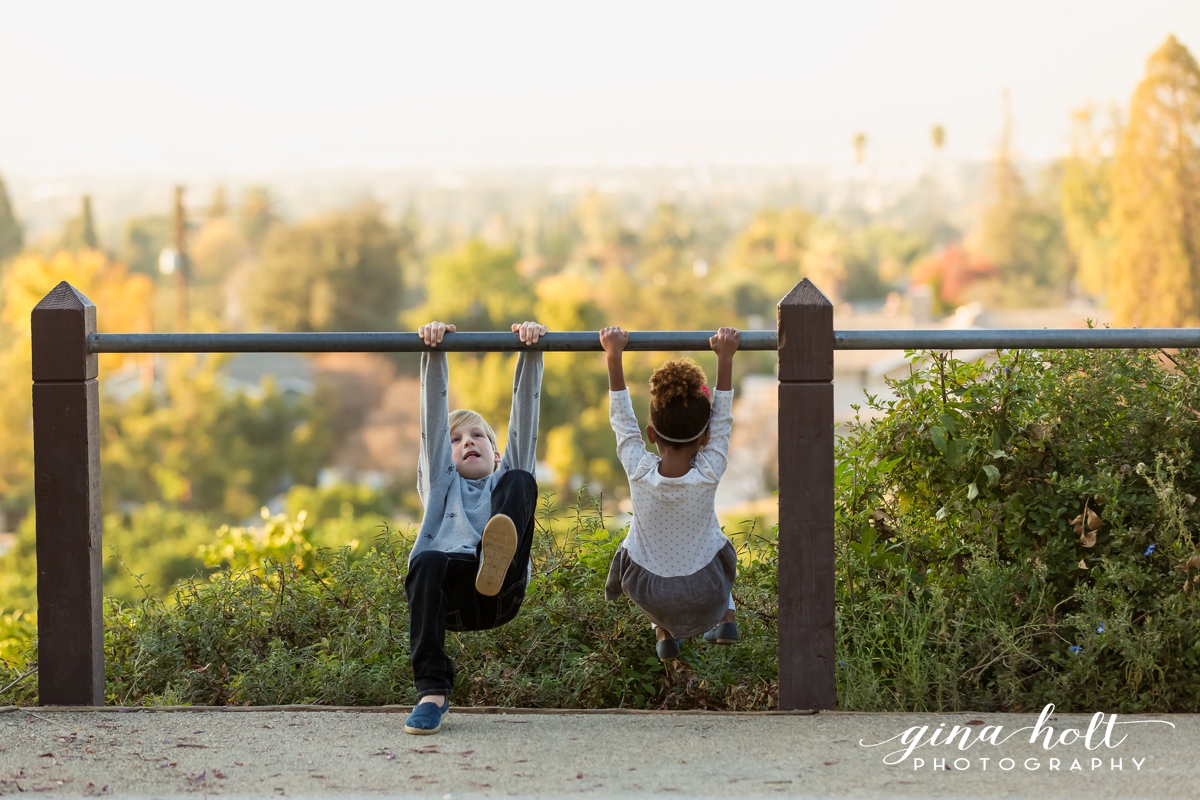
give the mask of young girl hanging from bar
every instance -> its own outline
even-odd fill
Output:
[[[610,388],[610,421],[617,438],[618,456],[628,476],[633,512],[631,526],[610,567],[604,594],[609,601],[626,594],[647,616],[656,628],[658,657],[666,662],[678,658],[684,639],[702,634],[709,643],[732,644],[738,639],[732,595],[737,559],[733,545],[722,532],[714,508],[715,490],[725,470],[732,425],[732,361],[740,340],[737,329],[721,328],[709,341],[718,358],[716,389],[710,393],[702,369],[689,359],[669,361],[654,371],[650,381],[651,405],[647,437],[659,454],[649,453],[643,441],[624,378],[622,356],[630,335],[616,326],[599,332],[607,358]]]

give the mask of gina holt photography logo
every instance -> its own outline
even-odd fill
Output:
[[[883,756],[883,763],[896,767],[910,762],[913,770],[987,770],[1011,771],[1015,769],[1052,772],[1141,771],[1146,761],[1146,755],[1126,749],[1119,752],[1132,730],[1123,726],[1150,725],[1176,726],[1165,720],[1118,720],[1118,715],[1098,712],[1093,715],[1086,729],[1050,725],[1055,705],[1047,704],[1034,725],[1007,730],[1003,725],[985,725],[979,720],[947,728],[947,724],[913,726],[888,739],[873,744],[860,739],[860,746],[871,748],[895,747]],[[996,750],[1015,738],[1014,745],[1027,745],[1019,755]],[[1029,745],[1035,750],[1035,755],[1029,755]]]

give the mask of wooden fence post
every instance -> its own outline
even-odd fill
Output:
[[[38,617],[38,687],[40,705],[103,705],[105,693],[102,603],[102,563],[97,356],[87,352],[87,337],[96,331],[96,309],[93,303],[64,281],[43,298],[31,312]]]
[[[834,497],[833,304],[807,279],[803,279],[777,305],[779,376],[779,466],[778,653],[780,709],[832,709],[835,705],[836,688],[834,668]]]

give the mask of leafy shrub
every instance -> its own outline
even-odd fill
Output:
[[[105,512],[103,536],[104,554],[103,578],[105,595],[133,603],[147,593],[156,598],[167,598],[180,580],[202,576],[218,566],[245,563],[216,554],[219,548],[232,547],[239,536],[278,537],[287,525],[303,524],[307,531],[303,540],[309,549],[350,545],[354,548],[371,541],[381,520],[393,509],[382,491],[363,486],[337,484],[322,489],[299,485],[291,487],[285,499],[288,515],[267,516],[267,522],[259,526],[218,526],[215,539],[213,529],[219,524],[216,515],[149,503],[125,512]],[[35,517],[32,513],[22,520],[15,546],[0,557],[0,612],[16,610],[31,612],[36,608],[36,552]],[[262,552],[261,557],[276,557],[275,552]]]
[[[218,545],[205,553],[227,565],[205,579],[185,580],[166,601],[148,596],[135,605],[108,599],[105,609],[105,641],[109,704],[370,704],[411,703],[415,698],[407,644],[408,611],[403,588],[410,539],[384,528],[364,554],[349,548],[314,548],[302,520],[269,516],[260,529],[225,529]],[[534,556],[535,578],[517,620],[492,631],[448,634],[447,648],[458,668],[456,703],[568,707],[617,706],[676,708],[757,708],[771,704],[774,690],[774,546],[757,541],[756,559],[744,544],[747,560],[738,592],[748,644],[740,648],[688,647],[680,666],[663,667],[654,656],[652,631],[644,616],[625,600],[606,604],[602,595],[607,568],[621,537],[606,531],[596,502],[581,493],[570,512],[560,515],[547,497],[540,508]],[[23,693],[0,700],[30,702],[31,680]]]
[[[837,540],[837,621],[839,706],[858,709],[1031,709],[1053,701],[1065,710],[1194,711],[1200,708],[1200,631],[1197,627],[1200,562],[1196,537],[1200,472],[1191,457],[1200,445],[1200,357],[1194,351],[1171,356],[1151,351],[1091,351],[1001,353],[995,364],[962,362],[940,354],[915,354],[912,374],[891,384],[899,399],[869,398],[868,405],[882,416],[855,424],[838,445]]]
[[[34,645],[36,633],[36,619],[17,611],[9,614],[0,614],[0,705],[13,704],[19,701],[30,702],[35,695],[30,692],[35,683],[30,677],[35,658]]]

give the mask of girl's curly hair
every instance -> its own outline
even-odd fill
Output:
[[[664,437],[675,440],[666,444],[688,444],[699,438],[706,430],[711,414],[711,402],[704,390],[706,377],[702,369],[690,359],[680,359],[667,362],[653,372],[650,380],[651,398],[650,421],[656,432]]]

